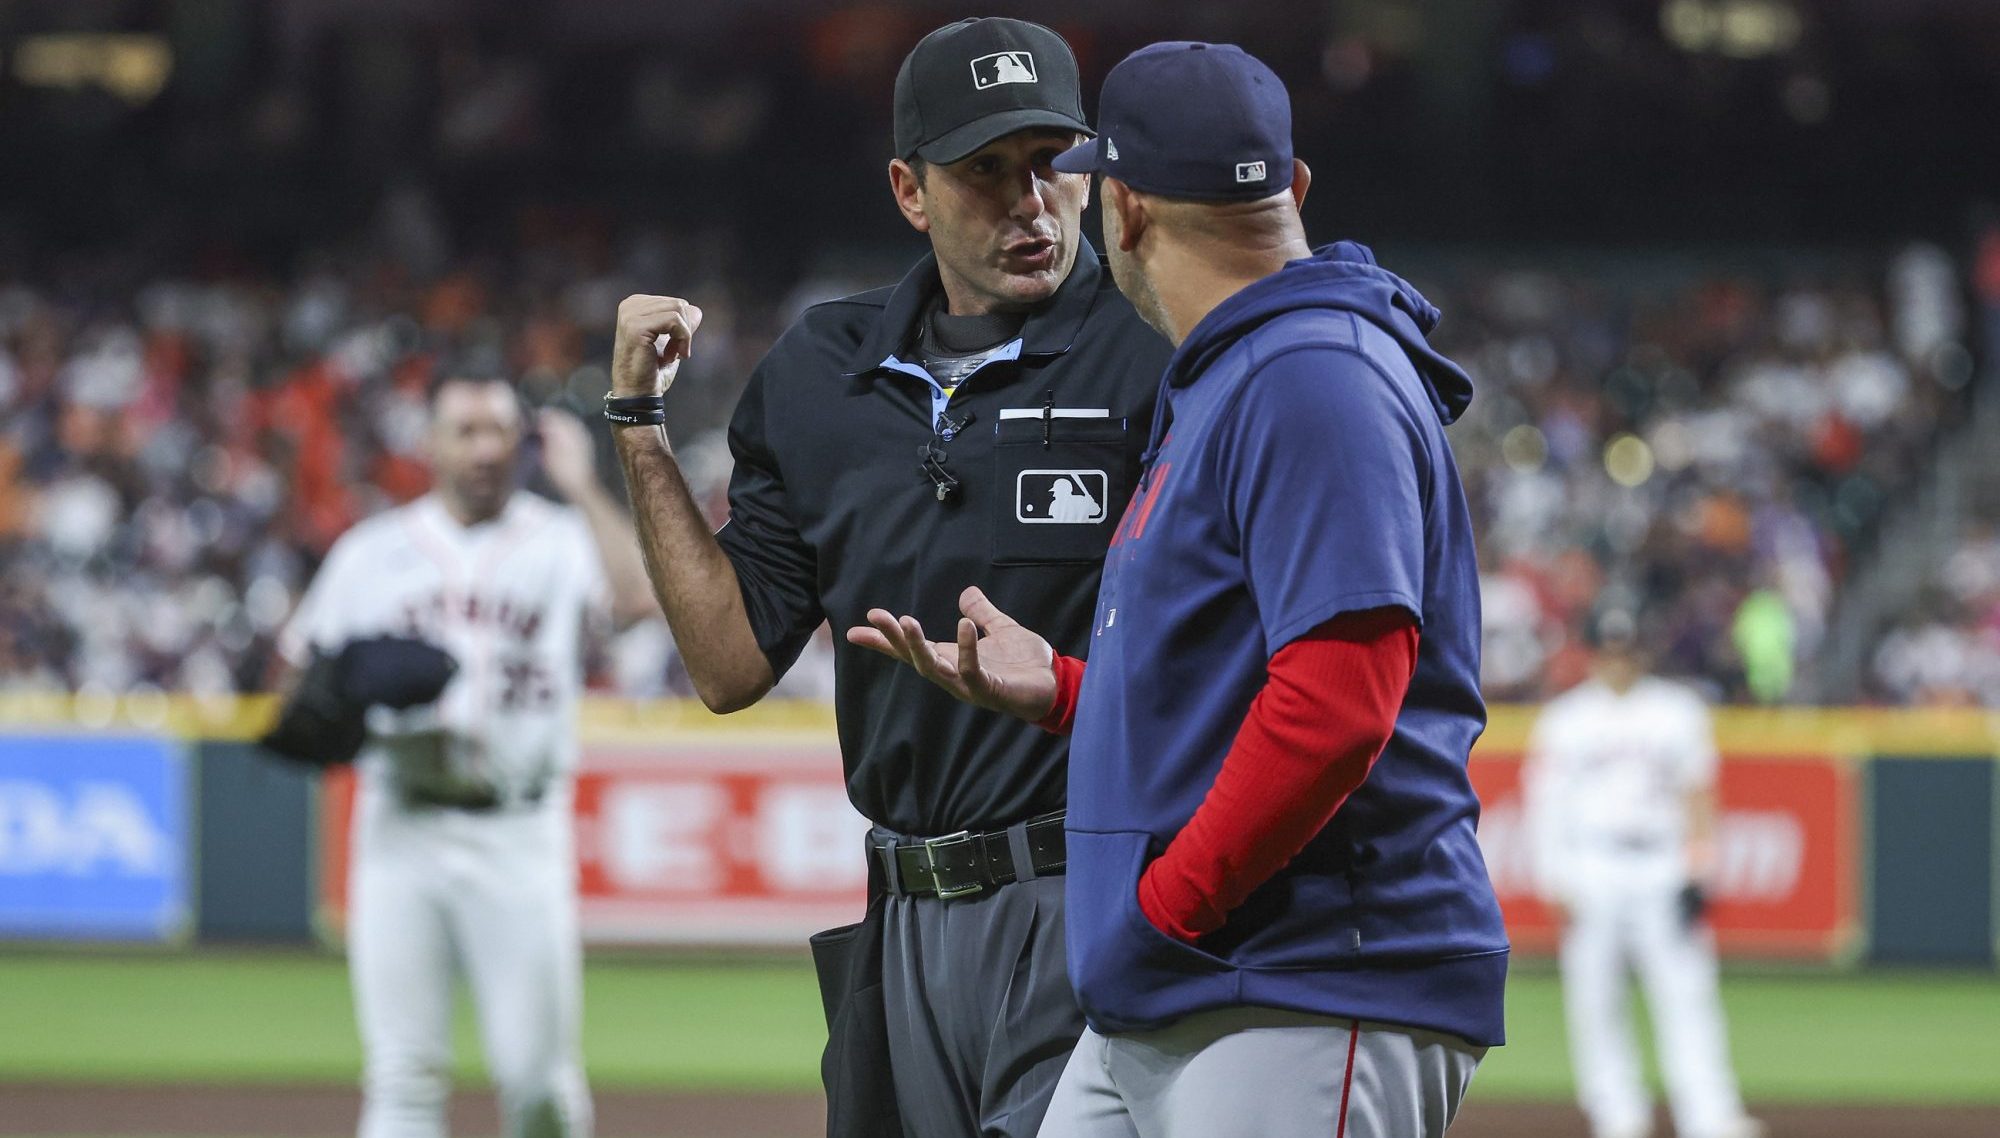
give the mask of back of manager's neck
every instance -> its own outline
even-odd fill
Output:
[[[1286,263],[1312,255],[1295,207],[1287,200],[1281,205],[1270,203],[1274,212],[1212,217],[1200,233],[1168,231],[1158,234],[1158,247],[1146,274],[1170,326],[1169,337],[1177,347],[1212,310],[1246,287],[1282,269]]]

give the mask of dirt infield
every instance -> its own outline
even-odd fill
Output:
[[[193,1136],[200,1138],[333,1138],[352,1132],[358,1101],[353,1090],[322,1087],[0,1085],[0,1135]],[[822,1132],[821,1102],[817,1095],[758,1095],[610,1091],[597,1094],[598,1131],[602,1138],[810,1138]],[[2000,1133],[2000,1107],[1828,1106],[1773,1106],[1756,1112],[1770,1124],[1772,1138],[1987,1138]],[[1567,1105],[1477,1102],[1476,1097],[1452,1131],[1452,1138],[1586,1138],[1579,1115]],[[462,1091],[453,1101],[453,1134],[490,1135],[498,1132],[489,1095]],[[1670,1133],[1663,1117],[1659,1133]]]
[[[0,1135],[193,1136],[216,1138],[330,1138],[353,1133],[359,1105],[358,1093],[348,1088],[307,1087],[0,1085]],[[604,1138],[792,1138],[823,1133],[823,1104],[818,1095],[774,1095],[601,1092],[595,1094],[598,1134]],[[453,1096],[451,1133],[462,1135],[494,1135],[499,1131],[491,1095],[474,1091]]]

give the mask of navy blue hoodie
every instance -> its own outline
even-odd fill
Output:
[[[1478,1045],[1499,1045],[1508,943],[1475,835],[1479,806],[1466,774],[1467,755],[1486,718],[1478,687],[1480,615],[1473,532],[1445,428],[1470,402],[1465,373],[1426,342],[1439,312],[1361,246],[1343,241],[1245,288],[1212,311],[1181,344],[1165,374],[1144,477],[1121,522],[1108,557],[1077,714],[1069,778],[1068,955],[1072,980],[1091,1025],[1104,1032],[1153,1029],[1193,1012],[1235,1005],[1270,1006],[1449,1032]],[[1171,939],[1150,925],[1137,904],[1137,880],[1202,803],[1278,649],[1343,612],[1404,607],[1420,621],[1419,660],[1391,738],[1368,778],[1298,856],[1195,947]]]

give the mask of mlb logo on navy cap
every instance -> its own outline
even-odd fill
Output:
[[[1290,100],[1284,84],[1269,67],[1234,45],[1171,41],[1139,49],[1113,68],[1104,82],[1098,113],[1099,138],[1073,148],[1055,159],[1055,169],[1069,173],[1105,172],[1138,190],[1168,197],[1202,200],[1251,200],[1282,192],[1291,186],[1293,168]]]
[[[994,53],[971,60],[975,89],[982,90],[1003,84],[1039,82],[1032,53],[1024,51]]]

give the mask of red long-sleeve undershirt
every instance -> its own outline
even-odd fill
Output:
[[[1147,868],[1138,886],[1139,903],[1150,921],[1168,935],[1190,942],[1222,925],[1228,913],[1290,861],[1321,830],[1366,777],[1390,736],[1415,666],[1419,637],[1413,615],[1399,607],[1339,615],[1279,650],[1268,663],[1266,684],[1255,699],[1202,804],[1160,857]],[[1060,732],[1070,729],[1085,664],[1059,655],[1054,662],[1059,694],[1043,728]]]

